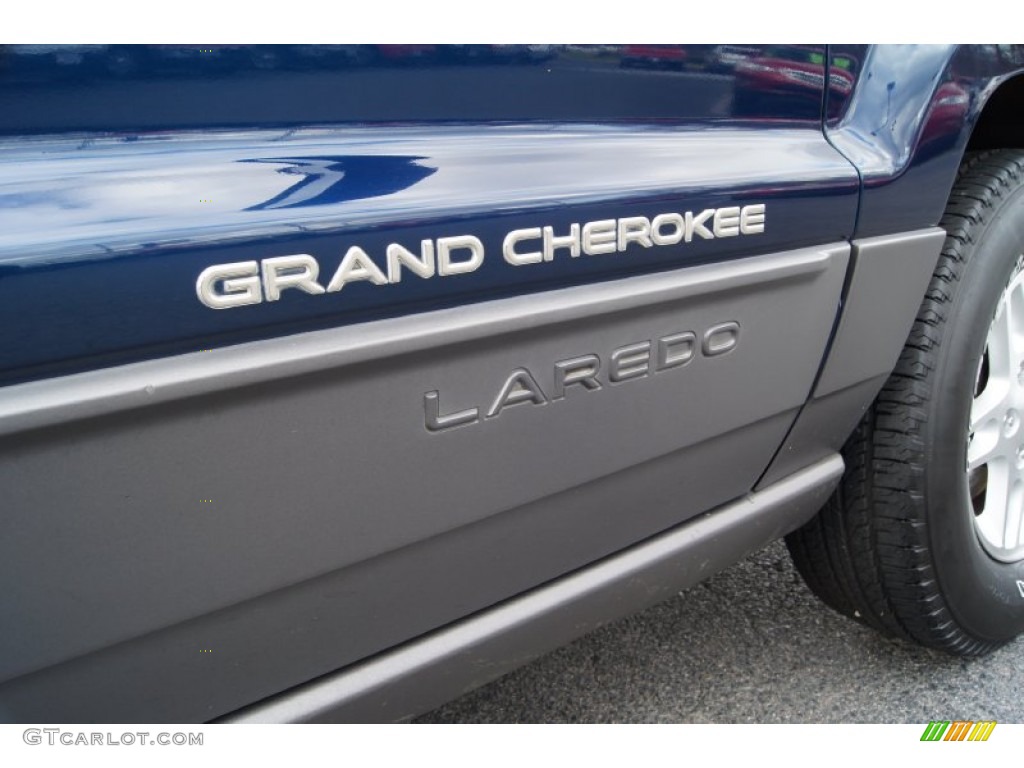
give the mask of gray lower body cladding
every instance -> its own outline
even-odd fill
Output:
[[[947,233],[937,227],[898,235],[868,238],[855,242],[851,255],[850,272],[836,332],[812,395],[758,486],[763,487],[838,450],[842,445],[887,379],[897,360],[917,313]]]
[[[671,596],[735,562],[746,553],[777,539],[811,517],[822,505],[843,473],[843,460],[835,454],[771,486],[552,583],[369,661],[310,683],[225,718],[224,722],[253,723],[300,722],[380,722],[401,720],[429,710],[597,627]]]
[[[765,470],[813,388],[832,331],[847,269],[849,245],[835,245],[693,268],[217,350],[5,388],[0,399],[0,473],[8,532],[0,542],[0,624],[19,628],[0,639],[0,718],[45,721],[187,721],[212,719],[395,647],[591,564],[747,494]]]

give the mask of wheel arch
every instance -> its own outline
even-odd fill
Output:
[[[933,45],[917,46],[885,45],[865,47],[855,86],[843,102],[830,103],[824,129],[829,142],[859,171],[862,187],[855,237],[872,237],[936,226],[942,215],[965,153],[970,149],[1019,147],[1024,139],[1024,120],[1013,112],[1021,102],[1024,73],[1024,46],[962,45]]]
[[[974,124],[965,151],[1010,148],[1024,148],[1024,71],[1009,77],[998,84],[987,96]]]

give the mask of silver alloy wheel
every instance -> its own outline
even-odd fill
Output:
[[[985,350],[979,363],[975,393],[970,415],[970,431],[967,448],[967,470],[976,533],[988,554],[1001,562],[1024,561],[1024,429],[1021,422],[1024,417],[1024,276],[1020,259],[1015,273],[1001,297],[987,337]]]

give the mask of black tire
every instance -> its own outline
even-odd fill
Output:
[[[979,470],[975,470],[973,489],[969,486],[966,457],[972,402],[984,391],[988,333],[1004,290],[1022,269],[1024,248],[1024,150],[997,150],[969,154],[962,165],[941,223],[948,235],[927,292],[896,368],[842,451],[848,468],[839,488],[817,517],[785,539],[797,568],[811,589],[832,608],[888,634],[961,656],[986,654],[1024,631],[1024,559],[993,558],[976,529],[974,498],[978,498]],[[1014,440],[1024,440],[1024,432],[1005,427]]]

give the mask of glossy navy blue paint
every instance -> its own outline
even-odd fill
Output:
[[[710,46],[8,46],[0,50],[0,134],[286,126],[335,123],[413,121],[609,121],[725,119],[734,116],[735,61],[723,61]],[[812,85],[783,110],[746,110],[746,115],[817,121],[821,89]],[[771,52],[768,46],[754,46],[741,49],[749,60]]]
[[[248,340],[781,249],[928,226],[937,221],[971,127],[992,88],[1019,68],[1020,48],[781,46],[717,48],[709,46],[155,46],[6,46],[0,54],[0,204],[0,382],[11,382]],[[474,274],[425,280],[410,275],[399,285],[352,284],[336,295],[312,297],[289,290],[279,302],[216,312],[201,305],[193,293],[197,273],[211,264],[309,252],[320,260],[325,283],[347,246],[360,244],[381,265],[385,244],[459,234],[475,234],[486,243],[485,265]],[[550,225],[565,233],[571,223],[756,202],[769,204],[765,234],[513,268],[500,260],[501,239],[510,229]]]
[[[188,133],[122,138],[9,140],[7,172],[0,184],[0,355],[8,381],[465,303],[843,239],[852,230],[857,191],[855,173],[815,129],[780,123],[771,132],[724,126],[699,130],[691,126],[567,126],[533,124],[517,126],[375,127],[234,133]],[[196,278],[205,266],[298,253],[313,254],[322,266],[321,282],[326,285],[348,247],[358,244],[382,267],[387,243],[398,242],[415,251],[421,239],[470,234],[486,246],[483,266],[471,274],[423,279],[408,273],[398,285],[348,284],[341,292],[318,296],[287,290],[279,301],[216,311],[201,304],[195,293]],[[562,250],[552,262],[516,267],[503,261],[502,238],[513,229],[550,225],[561,235],[574,223],[754,203],[768,206],[765,233],[647,249],[635,244],[625,253],[573,258]]]
[[[824,47],[592,46],[11,46],[0,51],[0,132],[12,135],[0,145],[0,318],[0,381],[16,381],[295,332],[840,239],[852,231],[856,192],[855,173],[820,135]],[[363,246],[379,265],[389,241],[415,248],[421,238],[474,234],[486,244],[486,262],[473,274],[425,280],[409,275],[398,285],[351,284],[338,294],[315,297],[286,292],[281,301],[215,312],[199,303],[194,287],[198,273],[212,264],[310,252],[321,262],[325,283],[349,245]],[[501,240],[510,229],[550,225],[563,233],[576,222],[758,202],[770,206],[765,235],[553,262],[517,268],[501,260]],[[761,84],[766,66],[781,55],[804,60],[801,78]]]
[[[844,99],[830,90],[826,131],[831,143],[855,164],[862,176],[863,190],[856,236],[863,237],[932,226],[940,220],[958,167],[980,113],[995,89],[1007,80],[1024,72],[1024,46],[923,46],[896,45],[890,46],[835,46],[830,51],[833,64],[837,56],[847,59],[856,77],[856,87]]]

